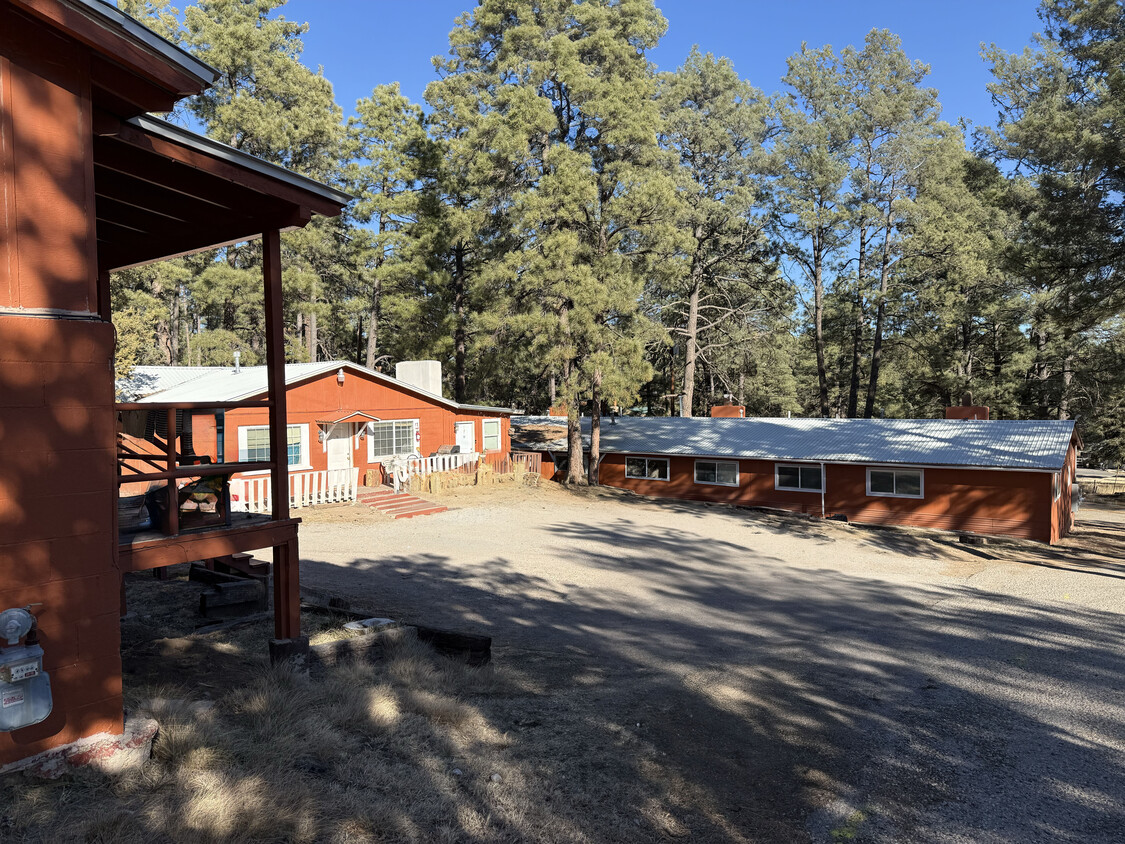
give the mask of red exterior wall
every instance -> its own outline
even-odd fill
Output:
[[[1070,533],[1074,526],[1073,505],[1073,491],[1076,481],[1077,441],[1073,438],[1066,456],[1064,468],[1060,475],[1060,496],[1052,505],[1051,542],[1056,542]]]
[[[97,293],[96,253],[89,56],[84,49],[30,22],[7,4],[0,4],[0,32],[4,35],[0,58],[0,308],[47,309],[83,312],[96,311]]]
[[[319,471],[327,469],[327,447],[318,441],[318,421],[337,419],[356,412],[363,412],[383,420],[419,420],[417,450],[426,457],[441,446],[455,444],[454,422],[470,421],[474,423],[476,450],[483,451],[483,436],[481,420],[495,418],[501,421],[500,453],[510,451],[510,416],[480,411],[455,411],[450,408],[353,370],[345,370],[344,385],[338,384],[335,371],[287,388],[287,412],[289,424],[308,424],[311,471]],[[226,413],[225,444],[227,460],[238,459],[238,427],[267,424],[268,412],[264,409],[242,409]],[[379,463],[369,464],[367,440],[354,438],[359,428],[352,426],[352,465],[360,468],[361,482],[367,468],[379,468]]]
[[[710,415],[713,418],[745,418],[745,407],[733,405],[716,405],[711,408]]]
[[[924,468],[924,499],[868,496],[866,466],[829,464],[825,468],[824,515],[845,515],[850,521],[875,524],[897,524],[1028,538],[1046,542],[1058,541],[1060,519],[1069,520],[1069,501],[1063,517],[1063,503],[1051,504],[1051,473],[997,471],[951,468]],[[601,483],[646,495],[784,509],[818,515],[822,513],[820,492],[775,490],[775,462],[739,459],[739,486],[702,485],[694,483],[694,458],[671,457],[669,481],[625,478],[625,455],[609,454],[603,459],[600,470]],[[545,455],[543,473],[548,478],[554,472]]]
[[[952,420],[988,420],[990,417],[990,408],[986,406],[951,406],[945,408],[944,418]]]
[[[50,674],[55,710],[42,724],[0,735],[0,766],[92,733],[122,731],[121,672],[119,630],[120,574],[116,561],[116,485],[112,325],[98,319],[88,54],[76,45],[45,33],[3,3],[0,12],[0,258],[0,609],[36,603],[45,670]],[[50,310],[41,316],[28,315],[28,309]]]

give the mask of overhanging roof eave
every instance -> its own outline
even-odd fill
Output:
[[[200,60],[184,49],[160,36],[114,6],[104,0],[63,0],[69,5],[84,14],[108,32],[118,37],[123,37],[195,80],[203,87],[210,87],[220,76],[219,70]]]
[[[147,115],[140,115],[125,121],[144,132],[245,169],[308,193],[342,208],[354,199],[352,195],[248,154],[227,145],[163,120]]]

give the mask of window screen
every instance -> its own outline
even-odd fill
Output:
[[[240,459],[247,462],[267,462],[270,458],[269,431],[268,426],[255,426],[245,428],[245,450]],[[287,462],[289,466],[302,465],[302,430],[300,425],[288,425],[287,430]]]
[[[486,419],[482,421],[482,429],[483,447],[485,451],[500,451],[501,429],[500,421],[495,419]]]
[[[695,461],[695,482],[701,484],[717,484],[734,486],[738,484],[738,463],[730,461]]]
[[[627,457],[626,462],[626,477],[639,479],[662,480],[669,480],[669,460],[657,458],[641,458]]]
[[[791,465],[777,464],[776,469],[776,481],[775,485],[777,489],[784,489],[806,491],[820,491],[823,487],[821,468],[817,466]]]
[[[921,498],[923,494],[923,470],[873,469],[868,469],[868,494],[876,496],[911,497]]]
[[[369,423],[369,451],[372,459],[400,454],[408,454],[415,450],[413,421],[385,421]]]

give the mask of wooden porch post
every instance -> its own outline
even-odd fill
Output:
[[[271,403],[269,415],[270,425],[270,459],[273,466],[271,477],[271,490],[274,520],[289,519],[289,490],[287,448],[287,405],[286,398],[284,329],[282,299],[282,275],[279,230],[272,229],[263,232],[263,277],[265,288],[266,349],[268,386]],[[285,545],[273,547],[274,608],[275,634],[276,639],[294,639],[300,634],[299,553],[295,538]]]

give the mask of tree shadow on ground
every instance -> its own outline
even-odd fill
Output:
[[[518,562],[500,557],[462,567],[444,557],[425,554],[357,559],[344,566],[315,560],[304,562],[305,579],[406,619],[492,634],[499,656],[525,672],[526,693],[496,716],[537,720],[539,710],[567,711],[551,728],[573,738],[563,756],[543,754],[544,741],[516,742],[512,756],[539,770],[548,792],[566,794],[570,808],[558,822],[592,840],[604,840],[605,804],[590,795],[608,790],[617,809],[646,820],[636,841],[671,833],[651,822],[655,805],[701,840],[828,840],[831,828],[852,808],[866,811],[863,837],[869,840],[1111,841],[1125,822],[1120,719],[1125,716],[1120,616],[987,594],[967,587],[918,588],[824,568],[799,570],[740,547],[711,546],[669,531],[631,529],[626,518],[607,525],[557,523],[549,534],[583,549],[564,583],[521,574]],[[644,586],[589,581],[582,568],[642,577]]]
[[[227,762],[221,785],[232,797],[229,833],[217,835],[199,819],[201,778],[159,784],[165,812],[115,814],[95,830],[106,840],[184,840],[269,838],[254,822],[273,814],[289,838],[329,841],[650,841],[689,836],[698,841],[834,841],[857,826],[856,841],[1115,841],[1125,820],[1121,722],[1125,719],[1123,637],[1118,614],[989,594],[963,585],[915,586],[824,565],[800,568],[742,544],[619,520],[602,523],[561,521],[544,528],[544,540],[572,550],[572,565],[550,577],[527,574],[514,554],[470,561],[427,552],[302,562],[304,582],[378,616],[490,634],[504,682],[466,687],[462,702],[480,725],[471,733],[444,715],[419,724],[430,690],[400,687],[396,700],[415,732],[401,742],[367,724],[372,711],[339,709],[339,679],[321,688],[272,679],[273,703],[261,710],[263,666],[227,694],[242,703],[232,724],[275,752],[271,766],[251,768],[240,758]],[[225,667],[229,660],[250,660],[251,645],[203,638],[179,644],[182,685],[239,682]],[[289,735],[283,713],[308,707],[323,715],[323,727]],[[99,780],[103,802],[126,799],[136,780]],[[209,733],[190,753],[224,753]],[[150,658],[166,655],[167,642],[153,642]]]

